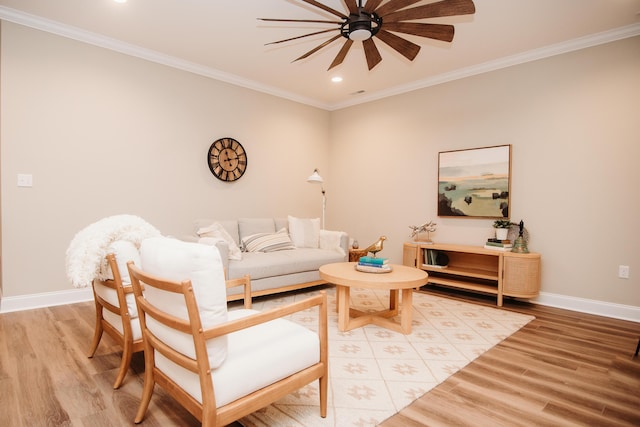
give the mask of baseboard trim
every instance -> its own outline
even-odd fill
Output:
[[[0,301],[0,313],[4,313],[34,309],[60,305],[64,305],[93,300],[93,293],[91,287],[59,291],[42,293],[9,297],[3,297]]]
[[[542,292],[538,297],[529,301],[535,304],[586,313],[636,322],[640,322],[640,307],[619,304],[557,294]],[[88,287],[76,289],[10,297],[1,297],[0,302],[0,313],[5,313],[82,302],[93,300],[92,288]]]
[[[541,292],[537,298],[530,300],[531,303],[552,307],[575,311],[607,317],[637,322],[640,322],[640,307],[587,299],[551,293]]]

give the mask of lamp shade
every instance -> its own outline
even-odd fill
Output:
[[[312,175],[308,177],[307,182],[314,183],[323,183],[323,179],[319,174],[317,169],[314,169],[314,171]]]

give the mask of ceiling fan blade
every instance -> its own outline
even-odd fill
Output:
[[[448,16],[463,15],[475,13],[475,6],[472,0],[445,0],[428,4],[407,9],[397,11],[383,17],[384,22],[394,22]]]
[[[375,11],[379,16],[383,16],[401,9],[405,8],[421,1],[422,0],[390,0]]]
[[[343,2],[348,10],[350,14],[358,14],[358,0],[343,0]]]
[[[270,22],[292,22],[313,23],[319,23],[338,24],[342,24],[342,21],[317,20],[313,20],[293,19],[287,19],[265,18],[257,18],[258,20]]]
[[[306,53],[293,61],[291,62],[295,62],[299,60],[304,59],[328,45],[343,36],[339,34],[324,42],[315,48]]]
[[[343,46],[328,69],[329,70],[341,64],[344,60],[349,50],[353,44],[353,40],[347,39],[343,45]]]
[[[379,39],[397,51],[411,61],[413,61],[419,52],[420,50],[420,46],[410,41],[382,29],[376,34]]]
[[[320,34],[333,31],[337,31],[334,27],[333,29],[329,29],[316,32],[310,33],[303,35],[286,39],[281,40],[268,43],[264,44],[266,45],[270,45],[277,44],[294,40],[303,38]]]
[[[383,25],[385,30],[409,34],[443,41],[450,42],[453,40],[455,30],[453,25],[422,23],[394,22],[387,22]]]
[[[318,2],[314,0],[301,0],[304,1],[304,2],[319,8],[323,10],[346,20],[347,16],[340,12],[330,7]]]
[[[377,64],[381,62],[382,58],[372,38],[370,38],[363,41],[363,45],[365,54],[369,70],[373,69]]]
[[[371,12],[375,11],[375,10],[380,4],[384,0],[367,0],[365,5],[364,8],[366,11]]]

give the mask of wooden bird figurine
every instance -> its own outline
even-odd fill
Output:
[[[381,236],[377,241],[369,246],[365,249],[366,253],[370,253],[369,252],[373,253],[373,256],[376,257],[377,252],[381,251],[383,248],[383,241],[386,240],[386,236]]]

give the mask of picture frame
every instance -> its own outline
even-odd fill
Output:
[[[438,156],[438,216],[445,217],[491,218],[510,218],[511,174],[511,144],[440,152]]]

